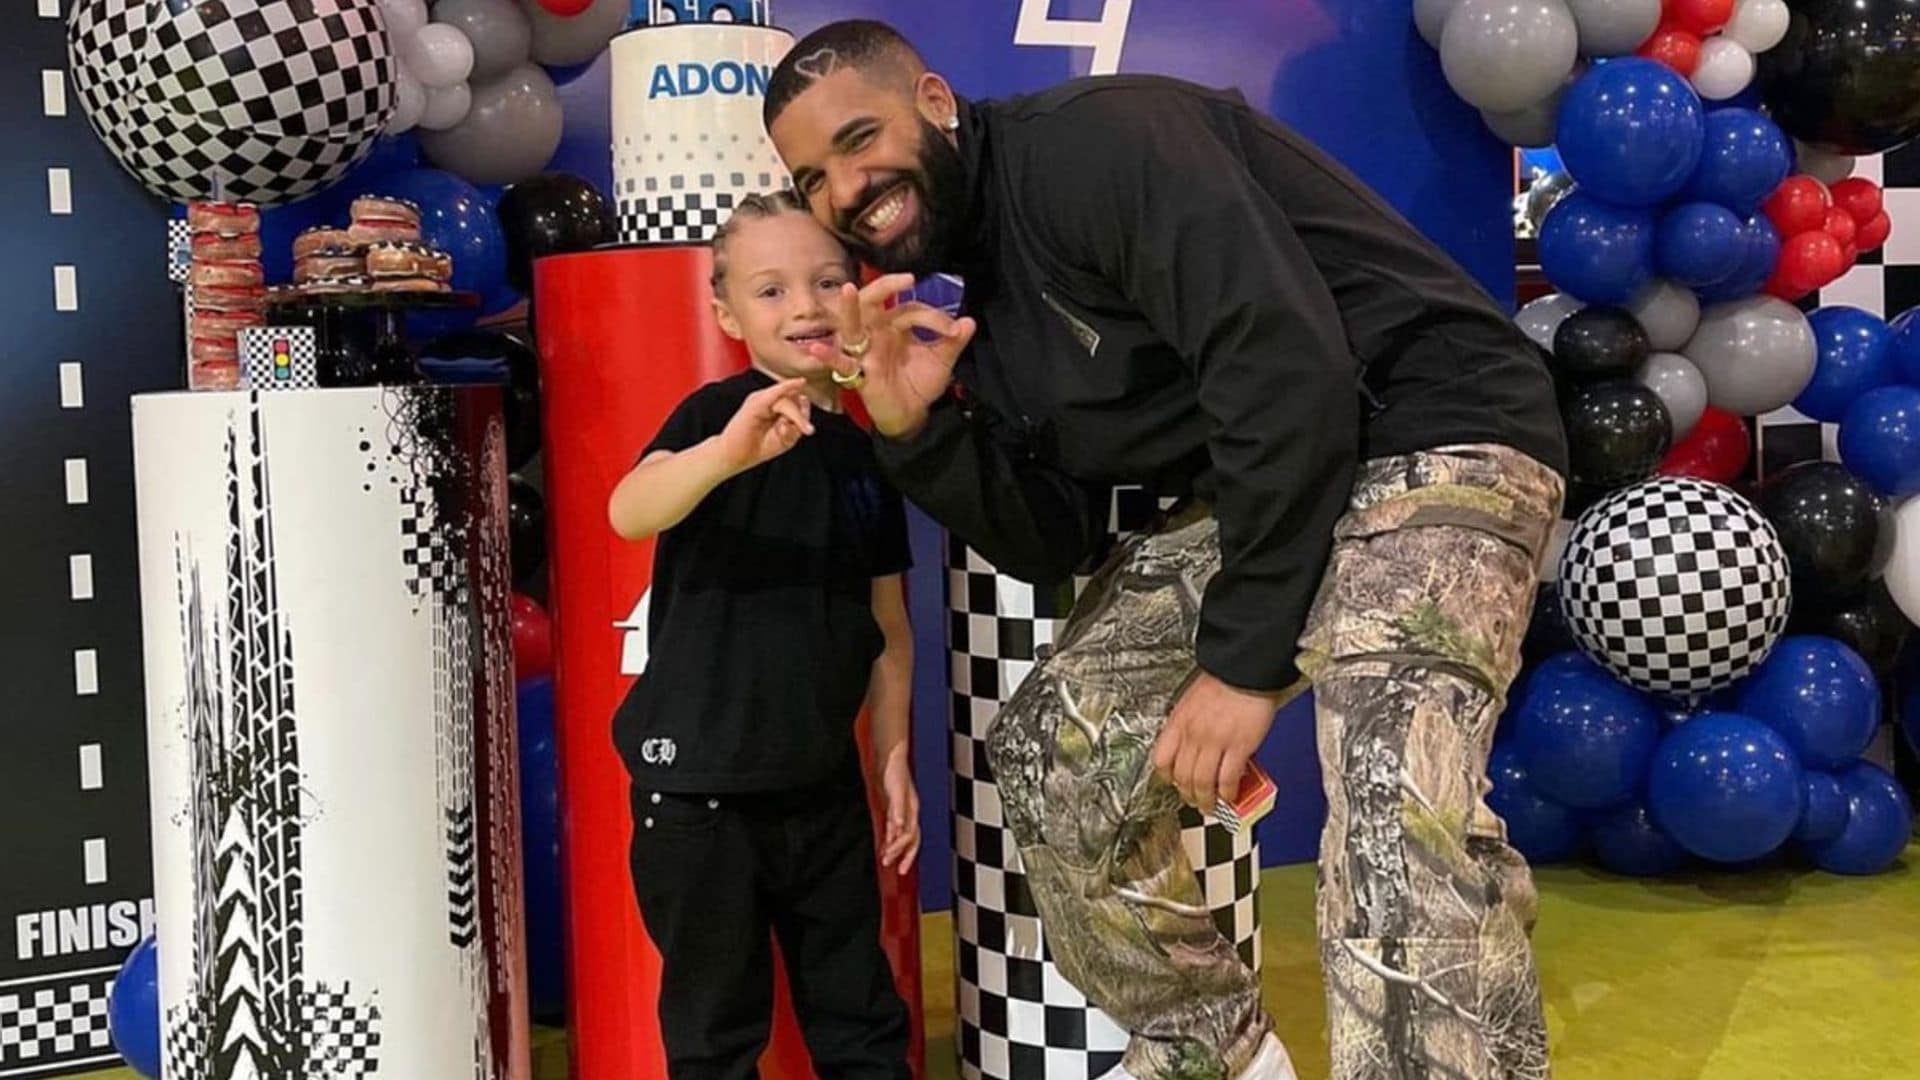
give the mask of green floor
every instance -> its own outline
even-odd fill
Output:
[[[1698,875],[1682,882],[1650,884],[1568,867],[1541,871],[1542,912],[1536,939],[1550,1015],[1557,1080],[1870,1080],[1920,1076],[1920,846],[1894,872],[1867,880],[1777,871]],[[1310,866],[1268,871],[1263,892],[1267,1000],[1304,1080],[1325,1076],[1324,1015],[1313,945]],[[954,1077],[950,923],[945,916],[929,917],[925,935],[929,1080]],[[566,1080],[563,1039],[555,1031],[538,1039],[537,1080]],[[101,1080],[133,1077],[124,1070],[93,1074]],[[580,1080],[643,1080],[639,1078],[588,1077]]]

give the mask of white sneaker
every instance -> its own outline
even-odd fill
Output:
[[[1296,1080],[1296,1075],[1288,1054],[1282,1042],[1270,1032],[1265,1037],[1248,1065],[1236,1076],[1235,1080]],[[1139,1080],[1123,1066],[1119,1065],[1102,1076],[1098,1080]]]

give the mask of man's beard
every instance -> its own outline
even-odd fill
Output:
[[[879,178],[869,184],[854,208],[841,214],[835,226],[841,238],[862,261],[884,272],[910,272],[920,277],[946,268],[955,248],[955,234],[966,211],[966,171],[962,157],[943,132],[922,120],[918,169],[912,172]],[[853,225],[887,192],[903,181],[913,190],[920,216],[910,230],[887,244],[876,245]]]

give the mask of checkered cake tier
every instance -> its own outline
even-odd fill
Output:
[[[1092,1080],[1119,1064],[1128,1033],[1068,982],[1053,962],[1012,835],[1008,832],[986,752],[986,736],[998,710],[1031,671],[1041,650],[1055,639],[1084,580],[1056,591],[1044,591],[997,572],[977,553],[950,539],[949,585],[953,779],[952,783],[958,1043],[961,1076],[974,1080]],[[1259,970],[1258,847],[1250,830],[1232,832],[1183,810],[1183,841],[1216,923],[1250,966]],[[1119,535],[1144,525],[1157,507],[1143,491],[1117,492],[1109,527]]]

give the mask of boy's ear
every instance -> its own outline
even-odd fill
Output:
[[[744,335],[736,319],[726,302],[716,297],[711,301],[716,319],[725,334],[735,340],[744,340]]]

